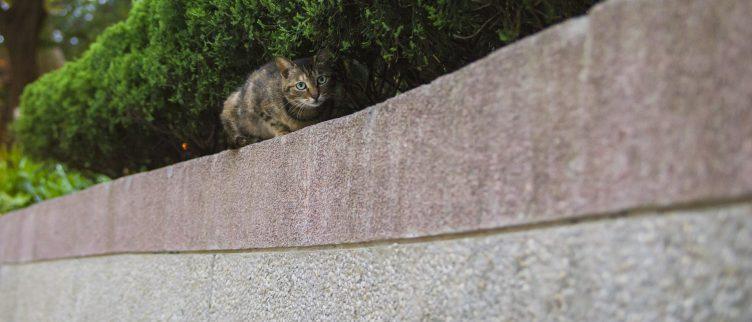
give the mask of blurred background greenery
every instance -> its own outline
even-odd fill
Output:
[[[37,202],[69,193],[109,179],[105,176],[74,171],[53,160],[37,161],[23,154],[21,149],[13,144],[7,125],[11,120],[18,104],[20,94],[26,85],[42,74],[58,69],[66,62],[79,58],[102,31],[114,23],[125,19],[131,6],[131,0],[0,0],[0,214]]]
[[[10,149],[0,148],[0,214],[51,198],[67,194],[71,192],[83,189],[97,183],[109,181],[106,176],[98,175],[87,175],[68,169],[60,163],[35,161],[23,155],[20,149],[16,148]]]
[[[60,68],[65,62],[78,58],[105,28],[126,17],[131,6],[131,0],[0,0],[0,143],[9,143],[11,139],[6,127],[13,117],[13,112],[19,103],[20,96],[25,86],[42,74]]]

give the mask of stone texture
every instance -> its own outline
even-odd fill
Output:
[[[574,19],[498,51],[454,73],[354,115],[317,125],[284,137],[125,178],[0,217],[0,262],[16,262],[106,253],[259,248],[333,244],[434,235],[617,212],[629,209],[739,198],[752,195],[752,41],[752,2],[745,0],[612,0],[595,7],[588,17]]]
[[[43,262],[19,266],[0,266],[0,321],[126,321],[207,320],[211,283],[210,274],[212,255],[148,256],[108,256],[77,260],[53,262]]]
[[[748,321],[752,320],[752,202],[667,213],[643,213],[627,217],[497,234],[481,234],[459,238],[417,243],[375,245],[368,247],[236,253],[117,255],[0,266],[0,321],[36,321],[79,320],[83,321],[156,320],[226,321],[237,320],[477,320],[500,321]]]

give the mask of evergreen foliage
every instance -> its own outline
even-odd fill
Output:
[[[349,94],[348,107],[352,110],[360,109],[425,83],[475,60],[508,43],[572,16],[584,13],[596,0],[492,0],[462,1],[440,0],[369,1],[363,0],[143,0],[135,2],[127,20],[108,28],[81,58],[27,86],[21,102],[21,116],[14,126],[17,137],[27,153],[37,157],[59,160],[71,166],[116,176],[170,164],[191,157],[213,153],[222,149],[218,114],[222,102],[231,91],[240,85],[249,72],[278,55],[294,58],[309,56],[320,48],[327,47],[337,53]],[[187,142],[188,153],[180,148]]]

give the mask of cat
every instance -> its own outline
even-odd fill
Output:
[[[244,84],[229,96],[224,103],[220,118],[228,140],[228,145],[232,148],[237,148],[260,141],[287,134],[305,127],[334,117],[337,92],[333,58],[329,50],[323,49],[314,56],[293,61],[283,57],[276,57],[274,61],[263,66],[250,74]]]

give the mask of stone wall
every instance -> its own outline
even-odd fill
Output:
[[[454,73],[361,112],[254,145],[120,179],[6,215],[0,221],[0,320],[309,319],[654,320],[751,320],[752,311],[752,61],[752,2],[744,0],[609,0],[594,8],[587,17],[574,19],[502,49]]]

